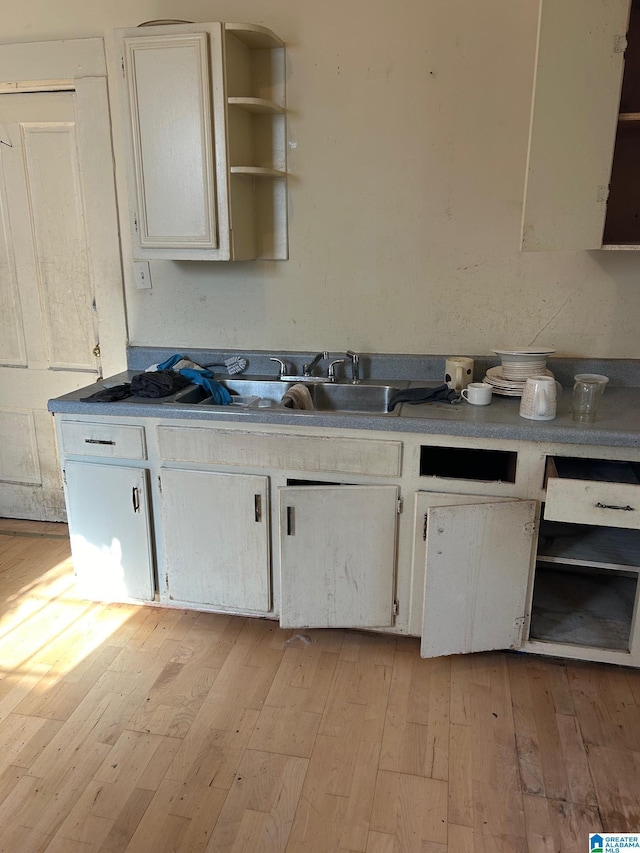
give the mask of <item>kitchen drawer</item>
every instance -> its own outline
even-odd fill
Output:
[[[131,459],[146,459],[146,448],[144,430],[142,426],[97,422],[62,421],[60,429],[62,441],[62,449],[65,456],[76,455],[110,458]]]
[[[159,426],[157,430],[161,459],[169,461],[232,465],[247,468],[259,468],[396,477],[400,475],[402,442],[328,436],[305,436],[182,427]]]
[[[640,463],[561,457],[548,457],[546,475],[546,496],[544,519],[555,521],[633,529],[640,529]]]

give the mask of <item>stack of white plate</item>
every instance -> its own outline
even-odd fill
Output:
[[[515,380],[526,380],[527,376],[541,375],[546,368],[547,357],[556,351],[552,349],[538,349],[529,348],[520,350],[494,350],[501,360],[503,373],[505,378]]]
[[[547,357],[556,351],[552,349],[542,349],[526,348],[519,350],[493,350],[501,358],[501,366],[492,368],[487,371],[484,381],[492,385],[494,393],[506,396],[521,396],[526,379],[530,376],[541,375],[553,376],[553,375],[546,367]]]
[[[521,397],[527,377],[519,380],[508,379],[504,375],[502,367],[493,367],[488,370],[483,381],[492,386],[494,394],[505,396]],[[531,375],[536,375],[553,376],[553,372],[545,368]]]

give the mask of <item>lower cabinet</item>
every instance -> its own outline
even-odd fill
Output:
[[[416,495],[416,542],[414,549],[416,561],[424,560],[424,589],[421,655],[426,657],[519,647],[523,638],[528,584],[535,548],[536,501],[421,492]]]
[[[532,586],[528,651],[590,659],[640,666],[640,583],[640,462],[555,455],[547,457],[545,502],[542,509],[537,560]]]
[[[73,560],[79,595],[88,599],[121,601],[127,599],[152,600],[154,596],[154,579],[148,484],[148,472],[143,468],[67,460],[64,466],[67,507]]]
[[[397,526],[400,489],[396,486],[349,485],[337,486],[283,486],[279,491],[281,627],[387,627],[393,625]]]
[[[72,550],[79,596],[98,601],[142,601],[276,618],[283,628],[329,627],[385,630],[421,637],[421,656],[428,657],[504,649],[640,666],[640,458],[636,450],[623,459],[609,448],[598,458],[598,448],[519,445],[482,447],[470,440],[440,444],[404,437],[402,441],[268,432],[262,428],[225,429],[159,424],[155,433],[147,423],[98,421],[87,417],[58,422]],[[400,515],[400,493],[415,492],[415,516]]]
[[[264,476],[171,468],[160,468],[161,494],[161,520],[163,543],[163,568],[160,580],[160,597],[171,601],[199,604],[244,611],[268,612],[271,608],[269,514],[269,478]]]

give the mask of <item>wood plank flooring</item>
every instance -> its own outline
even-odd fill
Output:
[[[346,631],[282,631],[275,622],[152,607],[93,604],[76,598],[65,525],[0,520],[0,853],[233,852],[322,853],[585,853],[589,831],[640,831],[640,670],[498,653],[421,660],[418,640]]]

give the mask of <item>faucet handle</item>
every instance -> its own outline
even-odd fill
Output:
[[[279,378],[281,378],[287,374],[287,370],[286,363],[282,359],[275,357],[270,357],[269,360],[279,363]]]
[[[345,359],[338,359],[333,361],[328,365],[327,376],[328,379],[333,381],[336,378],[335,373],[335,366],[339,364],[344,363]]]
[[[349,350],[346,352],[346,356],[351,359],[352,371],[352,384],[358,384],[361,382],[360,369],[360,358],[359,354],[353,351]]]

